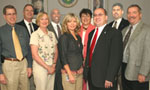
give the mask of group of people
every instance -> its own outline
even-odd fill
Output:
[[[20,22],[16,23],[17,13],[16,8],[11,5],[6,5],[3,10],[4,19],[6,20],[6,24],[0,27],[0,90],[149,90],[150,70],[150,62],[149,58],[150,54],[150,27],[142,22],[142,11],[141,7],[136,4],[130,5],[127,10],[127,20],[123,18],[123,13],[124,13],[122,4],[116,2],[112,7],[112,14],[115,20],[107,24],[108,17],[107,12],[104,8],[98,8],[94,10],[93,15],[90,9],[85,8],[80,11],[79,15],[81,20],[73,13],[69,13],[64,16],[62,23],[60,23],[60,19],[61,15],[59,9],[53,9],[50,14],[51,22],[48,15],[46,12],[41,12],[36,16],[36,25],[32,21],[34,13],[34,7],[30,4],[26,4],[23,10],[24,19]],[[92,14],[93,16],[94,25],[91,24]]]

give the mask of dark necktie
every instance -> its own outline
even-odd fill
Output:
[[[116,20],[113,27],[116,29],[117,29],[117,22]]]
[[[31,35],[33,31],[31,23],[29,23],[29,24],[30,29]]]
[[[129,30],[126,35],[124,39],[123,45],[123,49],[125,49],[125,47],[130,37],[131,33],[131,31],[133,27],[131,26],[129,29]]]
[[[97,29],[93,39],[90,47],[90,51],[89,62],[89,67],[91,67],[92,58],[93,52],[96,42],[96,41],[98,34],[98,27]]]
[[[58,35],[58,39],[60,37],[61,33],[59,25],[57,23],[57,27]]]

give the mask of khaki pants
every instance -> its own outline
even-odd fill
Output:
[[[75,74],[73,75],[75,79],[76,80],[74,84],[73,84],[68,81],[69,79],[68,80],[68,75],[65,73],[62,74],[62,79],[63,89],[66,90],[82,90],[83,82],[83,75],[81,74]]]
[[[38,64],[34,61],[33,64],[33,71],[34,81],[36,88],[36,90],[54,90],[54,86],[55,74],[51,75],[52,74],[48,74],[47,70],[40,65]]]
[[[6,85],[2,84],[1,85],[1,90],[29,90],[29,83],[27,73],[27,61],[25,58],[24,60],[19,62],[17,61],[11,61],[5,60],[3,64],[2,63],[2,68],[3,72],[6,77],[7,81],[7,84]]]

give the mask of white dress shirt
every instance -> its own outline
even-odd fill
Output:
[[[59,25],[61,31],[61,27],[60,23],[57,24],[53,22],[51,22],[52,25],[57,35],[58,38],[58,34],[57,25]]]
[[[31,32],[30,28],[29,23],[31,23],[31,26],[34,33],[34,28],[32,22],[28,22],[28,21],[24,19],[24,21],[29,33],[31,36]]]

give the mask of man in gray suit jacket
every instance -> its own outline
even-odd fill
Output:
[[[128,7],[127,13],[127,17],[130,24],[129,27],[125,28],[122,32],[123,34],[124,48],[124,52],[122,68],[122,78],[123,90],[147,90],[149,89],[150,71],[150,27],[146,25],[146,24],[141,21],[142,15],[140,6],[139,6],[135,4]],[[132,29],[129,28],[132,27]],[[130,36],[129,34],[130,31]],[[129,37],[128,39],[126,38]]]

